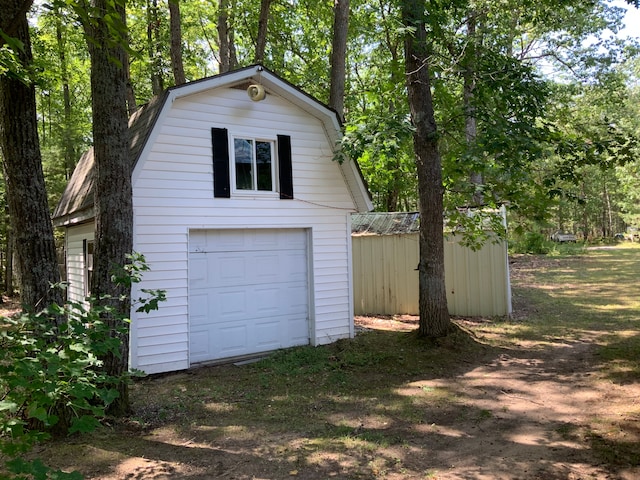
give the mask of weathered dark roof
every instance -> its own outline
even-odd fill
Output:
[[[91,146],[82,156],[75,168],[71,178],[53,214],[54,223],[58,225],[64,224],[67,216],[84,211],[88,218],[93,217],[92,211],[94,203],[93,193],[94,185],[93,171],[94,159],[94,150]],[[151,99],[149,103],[140,107],[129,119],[129,152],[132,168],[134,167],[153,127],[167,95],[166,93]]]
[[[359,213],[351,215],[352,235],[385,235],[415,233],[419,231],[419,213],[415,212],[373,212],[369,213]]]

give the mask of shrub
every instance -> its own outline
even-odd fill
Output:
[[[94,299],[87,299],[87,305],[79,303],[68,303],[64,306],[53,305],[38,313],[27,313],[0,320],[0,458],[4,458],[7,472],[17,476],[8,478],[41,480],[83,478],[76,473],[69,474],[50,469],[37,460],[28,462],[21,457],[37,442],[56,436],[90,431],[96,428],[105,414],[105,410],[118,396],[117,386],[123,381],[128,381],[131,374],[127,373],[120,377],[110,377],[103,372],[101,359],[108,353],[119,355],[121,342],[103,318],[114,313],[110,307],[95,305]],[[129,272],[129,278],[114,281],[140,282],[140,272],[148,269],[141,255],[132,255],[124,271]],[[150,297],[138,300],[140,312],[156,309],[158,302],[165,299],[163,291],[143,291]],[[119,329],[128,330],[129,319],[119,318]]]
[[[545,254],[549,252],[549,243],[541,233],[528,231],[518,237],[515,241],[511,242],[510,246],[513,253]]]

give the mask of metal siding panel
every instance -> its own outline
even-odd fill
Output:
[[[415,270],[419,260],[418,234],[401,235],[369,235],[352,237],[353,246],[355,314],[419,314],[418,274]],[[489,243],[477,252],[459,244],[459,239],[451,238],[445,240],[445,280],[449,313],[458,316],[500,316],[509,314],[511,310],[507,267],[508,263],[506,242]]]

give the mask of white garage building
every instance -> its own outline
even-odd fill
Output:
[[[352,161],[334,162],[335,145],[341,134],[337,113],[261,66],[255,66],[171,88],[135,113],[130,122],[134,220],[134,251],[144,254],[151,269],[136,288],[165,289],[168,297],[159,310],[146,314],[132,312],[130,366],[151,373],[181,370],[197,364],[249,355],[297,345],[318,345],[353,336],[353,303],[350,213],[372,210],[372,204],[357,166]],[[54,225],[65,229],[66,265],[70,301],[82,301],[87,294],[93,254],[94,224],[92,179],[93,153],[90,149],[81,159],[54,214]]]

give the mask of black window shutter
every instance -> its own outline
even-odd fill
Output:
[[[213,164],[214,197],[221,198],[230,198],[229,152],[228,139],[228,131],[224,128],[212,128]]]
[[[277,135],[279,171],[280,199],[294,199],[293,190],[292,161],[291,148],[291,137],[286,135]]]

